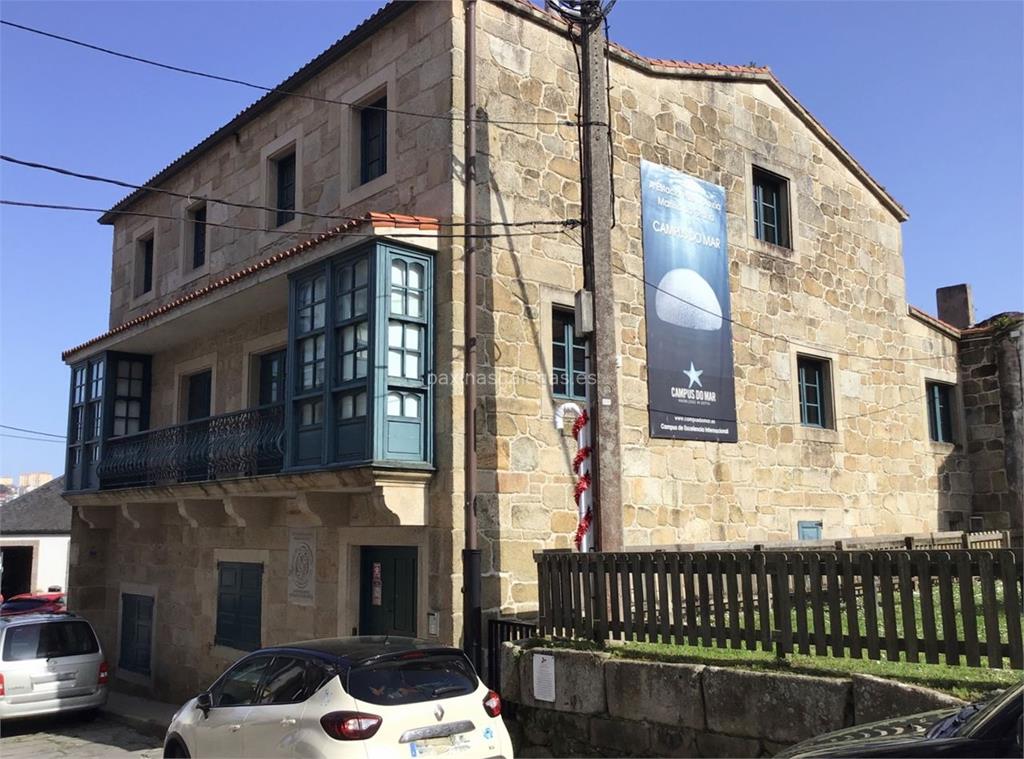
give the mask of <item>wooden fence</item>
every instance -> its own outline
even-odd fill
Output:
[[[796,652],[809,655],[896,660],[978,666],[1024,668],[1021,623],[1022,552],[1018,549],[995,550],[907,551],[758,551],[578,553],[551,551],[537,552],[540,634],[582,639],[638,641],[769,650],[780,656]]]

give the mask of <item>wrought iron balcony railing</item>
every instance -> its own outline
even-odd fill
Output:
[[[101,489],[107,489],[238,478],[279,472],[284,464],[284,406],[279,404],[209,418],[176,426],[157,429],[106,440],[97,470]]]

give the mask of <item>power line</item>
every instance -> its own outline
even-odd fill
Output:
[[[35,430],[0,424],[0,428],[10,430],[27,433],[35,435],[40,435],[63,439],[67,436]]]
[[[220,75],[161,62],[100,46],[73,38],[5,20],[0,20],[0,24],[48,38],[134,62],[196,77],[234,84],[268,93],[278,94],[320,102],[358,108],[362,110],[376,110],[414,117],[443,120],[454,122],[465,122],[465,117],[454,114],[432,114],[393,108],[362,104],[338,100],[262,85],[244,80]],[[576,126],[576,122],[568,119],[540,121],[476,118],[471,121],[500,127],[511,126]]]
[[[268,229],[261,227],[235,225],[206,221],[204,225],[240,231],[273,233],[286,236],[295,235],[361,238],[369,238],[379,236],[374,233],[354,233],[329,230],[321,231],[289,230]],[[465,234],[443,234],[429,235],[433,239],[449,239],[462,240],[468,237],[476,239],[502,239],[508,237],[518,237],[533,236],[563,232],[563,229],[516,232]],[[0,205],[48,210],[102,213],[106,210],[101,208],[0,199]],[[176,221],[182,221],[181,217],[172,215],[141,212],[117,211],[120,215]],[[425,235],[396,231],[387,233],[388,238],[396,238],[422,239]],[[580,223],[575,220],[568,220],[563,224],[567,228],[573,228]]]
[[[48,171],[62,175],[89,181],[109,184],[129,189],[140,190],[163,194],[189,201],[200,201],[249,210],[257,210],[278,213],[286,212],[301,216],[340,221],[363,221],[365,217],[335,214],[326,214],[232,201],[200,195],[179,192],[157,187],[136,184],[123,180],[84,173],[61,167],[27,160],[0,154],[0,160],[24,167]],[[477,226],[504,226],[508,227],[549,226],[575,224],[576,220],[540,219],[515,222],[481,222]],[[465,227],[465,222],[438,222],[439,227]]]
[[[675,293],[663,289],[640,276],[629,271],[624,267],[613,262],[613,267],[659,292],[669,296],[689,306],[721,319],[738,327],[762,336],[794,345],[799,348],[804,346],[780,335],[767,332],[750,326],[689,301]],[[829,353],[850,357],[875,361],[882,360],[909,361],[913,360],[924,361],[957,357],[957,353],[949,354],[941,354],[933,356],[899,357],[894,358],[882,356],[875,356],[837,349],[829,349]]]
[[[0,433],[0,437],[38,442],[42,442],[64,444],[64,441],[55,439],[44,438],[15,435],[7,433]]]

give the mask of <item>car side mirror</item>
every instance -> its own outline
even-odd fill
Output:
[[[196,697],[196,708],[202,710],[205,718],[207,717],[209,711],[212,706],[212,695],[208,692],[203,692]]]

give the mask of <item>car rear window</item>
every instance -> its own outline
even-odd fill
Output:
[[[99,649],[97,640],[89,624],[83,621],[56,621],[12,626],[6,630],[3,645],[3,661],[16,661],[84,655],[96,653]]]
[[[456,656],[427,656],[412,654],[412,658],[352,669],[349,673],[347,691],[357,700],[379,705],[396,705],[422,702],[465,695],[477,689],[477,679],[470,665],[464,658]]]
[[[22,599],[6,601],[0,606],[0,613],[24,612],[39,608],[48,604],[48,601],[41,599]]]

